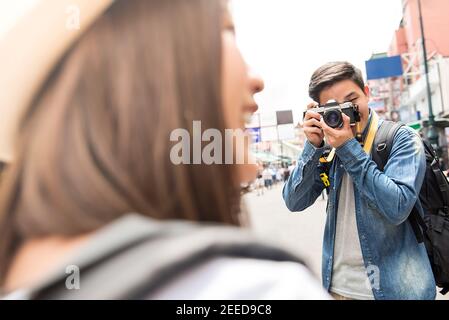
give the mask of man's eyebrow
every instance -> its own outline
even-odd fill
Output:
[[[352,96],[356,95],[356,92],[353,92],[349,93],[347,96],[346,94],[345,100],[347,100],[351,98]]]

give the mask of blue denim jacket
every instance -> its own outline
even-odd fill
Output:
[[[333,266],[334,245],[339,194],[342,178],[345,171],[353,178],[357,226],[364,261],[375,299],[436,299],[436,286],[424,244],[418,244],[411,226],[407,219],[418,198],[419,193],[425,174],[425,156],[422,143],[418,135],[411,128],[403,127],[398,132],[394,140],[389,160],[383,172],[379,171],[376,165],[366,153],[356,139],[350,140],[336,150],[336,155],[330,170],[329,179],[331,184],[326,212],[327,216],[323,245],[322,274],[323,284],[326,289],[330,289]],[[307,141],[297,166],[284,186],[283,197],[289,210],[293,212],[300,212],[311,206],[322,193],[324,186],[320,178],[318,162],[325,148],[316,148]],[[422,214],[422,207],[418,200],[417,205]]]

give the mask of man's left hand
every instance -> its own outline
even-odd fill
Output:
[[[344,144],[348,141],[354,138],[354,134],[351,127],[350,122],[350,118],[346,114],[342,113],[343,121],[343,127],[341,128],[334,129],[330,127],[325,123],[323,117],[321,120],[321,127],[325,135],[326,141],[330,146],[334,148],[338,148]]]

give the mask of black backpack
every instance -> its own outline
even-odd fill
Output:
[[[419,243],[424,242],[431,264],[436,283],[438,287],[442,288],[441,292],[443,295],[449,292],[449,183],[441,168],[438,157],[432,146],[423,140],[424,147],[426,158],[426,172],[419,196],[424,212],[424,217],[422,217],[415,206],[410,214],[408,219]],[[377,132],[373,147],[372,156],[373,160],[377,165],[379,170],[383,171],[389,157],[395,135],[404,124],[388,121],[384,121]]]

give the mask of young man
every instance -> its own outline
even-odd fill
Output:
[[[337,299],[435,299],[436,287],[424,244],[419,244],[407,219],[417,200],[425,173],[425,158],[422,142],[412,129],[403,126],[395,136],[388,162],[383,172],[378,169],[376,164],[355,137],[355,127],[351,126],[349,117],[344,115],[344,126],[339,129],[333,129],[326,125],[321,116],[311,110],[317,103],[309,104],[304,123],[304,129],[307,139],[304,150],[283,190],[283,196],[288,209],[295,212],[303,211],[314,203],[325,187],[320,177],[321,170],[318,162],[325,149],[325,142],[336,151],[329,173],[330,187],[323,247],[322,274],[324,287]],[[321,105],[333,99],[339,103],[351,102],[359,106],[361,117],[362,138],[364,142],[376,122],[378,116],[368,107],[369,89],[364,83],[360,70],[345,61],[325,64],[313,74],[309,89],[309,96]],[[418,199],[418,209],[422,210]]]

